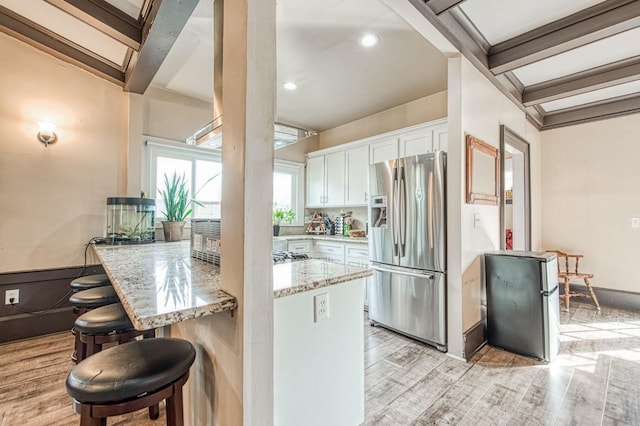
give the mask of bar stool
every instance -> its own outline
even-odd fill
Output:
[[[76,292],[71,295],[68,302],[73,306],[73,311],[78,315],[84,314],[90,310],[115,303],[119,303],[119,299],[113,287],[111,286],[101,286],[90,289]],[[75,336],[75,349],[71,357],[72,361],[77,361],[77,350],[81,345],[79,337],[79,333],[77,333],[74,326],[71,331]]]
[[[103,286],[111,286],[111,283],[109,279],[106,274],[94,274],[80,277],[75,279],[71,281],[70,286],[74,292],[81,291]]]
[[[115,342],[122,344],[133,340],[140,335],[146,338],[151,338],[155,337],[155,329],[140,331],[134,329],[132,324],[121,303],[116,303],[91,310],[77,318],[75,322],[75,328],[79,344],[76,348],[76,353],[77,363],[97,352],[101,352],[103,344]]]
[[[71,295],[68,302],[81,313],[103,306],[119,302],[119,299],[113,287],[111,286],[102,286],[77,292]]]
[[[79,424],[89,426],[106,425],[106,418],[147,408],[151,419],[157,419],[159,415],[159,401],[166,399],[166,426],[183,426],[183,413],[182,388],[189,376],[189,369],[195,359],[195,350],[192,344],[185,340],[173,338],[156,338],[135,341],[109,348],[86,359],[76,365],[66,379],[66,390],[73,399],[74,411],[82,416]]]

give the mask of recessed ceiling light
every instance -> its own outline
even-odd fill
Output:
[[[362,47],[371,47],[377,44],[379,40],[378,36],[369,32],[361,37],[359,41]]]
[[[283,88],[287,90],[292,91],[297,89],[297,84],[293,82],[286,82],[282,84]]]

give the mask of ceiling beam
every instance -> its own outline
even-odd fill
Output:
[[[139,52],[133,55],[130,65],[126,72],[125,85],[125,91],[142,94],[148,87],[195,8],[199,0],[184,0],[180,1],[170,0],[154,0],[143,27],[143,41]]]
[[[68,62],[119,85],[124,85],[125,74],[116,64],[107,63],[96,55],[76,45],[70,41],[0,5],[0,30],[5,33],[49,54],[62,60]]]
[[[640,26],[640,1],[620,0],[610,0],[571,15],[567,17],[535,29],[515,38],[496,45],[490,50],[489,67],[494,74],[500,74],[605,38]]]
[[[445,12],[452,8],[458,6],[466,0],[425,0],[427,4],[436,15],[440,15]]]
[[[628,97],[606,102],[602,102],[569,110],[545,114],[541,130],[544,130],[573,125],[632,114],[640,112],[640,95]]]
[[[523,93],[522,98],[525,106],[529,106],[559,99],[621,84],[633,81],[640,80],[640,57],[636,57],[631,60],[627,60],[595,68],[565,77],[554,80],[526,88]]]
[[[142,37],[141,26],[138,21],[108,3],[103,1],[99,3],[93,0],[45,0],[49,3],[86,23],[135,50],[139,50]]]

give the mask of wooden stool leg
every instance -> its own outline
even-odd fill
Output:
[[[159,418],[160,413],[159,404],[157,403],[148,407],[149,414],[149,418],[153,420],[155,420]]]
[[[182,386],[174,386],[174,392],[166,401],[166,406],[167,426],[183,426],[183,407]]]
[[[570,291],[569,277],[565,277],[564,280],[564,295],[565,311],[569,311]]]
[[[82,343],[80,340],[80,332],[76,330],[75,331],[75,327],[71,330],[74,335],[75,344],[74,348],[74,352],[71,357],[73,361],[77,363],[81,360],[81,356],[80,354],[82,347]]]
[[[591,298],[595,305],[597,310],[600,311],[601,309],[597,298],[593,290],[587,277],[584,277],[584,281],[587,288],[589,292]]]
[[[106,426],[106,418],[99,418],[91,417],[91,406],[83,404],[80,409],[81,420],[80,421],[80,426]]]

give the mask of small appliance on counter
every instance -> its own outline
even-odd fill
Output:
[[[154,227],[155,213],[155,200],[146,198],[116,197],[109,197],[106,202],[107,208],[106,244],[118,245],[123,244],[136,244],[151,243],[155,242],[155,231]]]
[[[199,259],[220,266],[221,252],[221,232],[220,219],[191,219],[191,237],[190,241],[191,253],[191,257]]]

